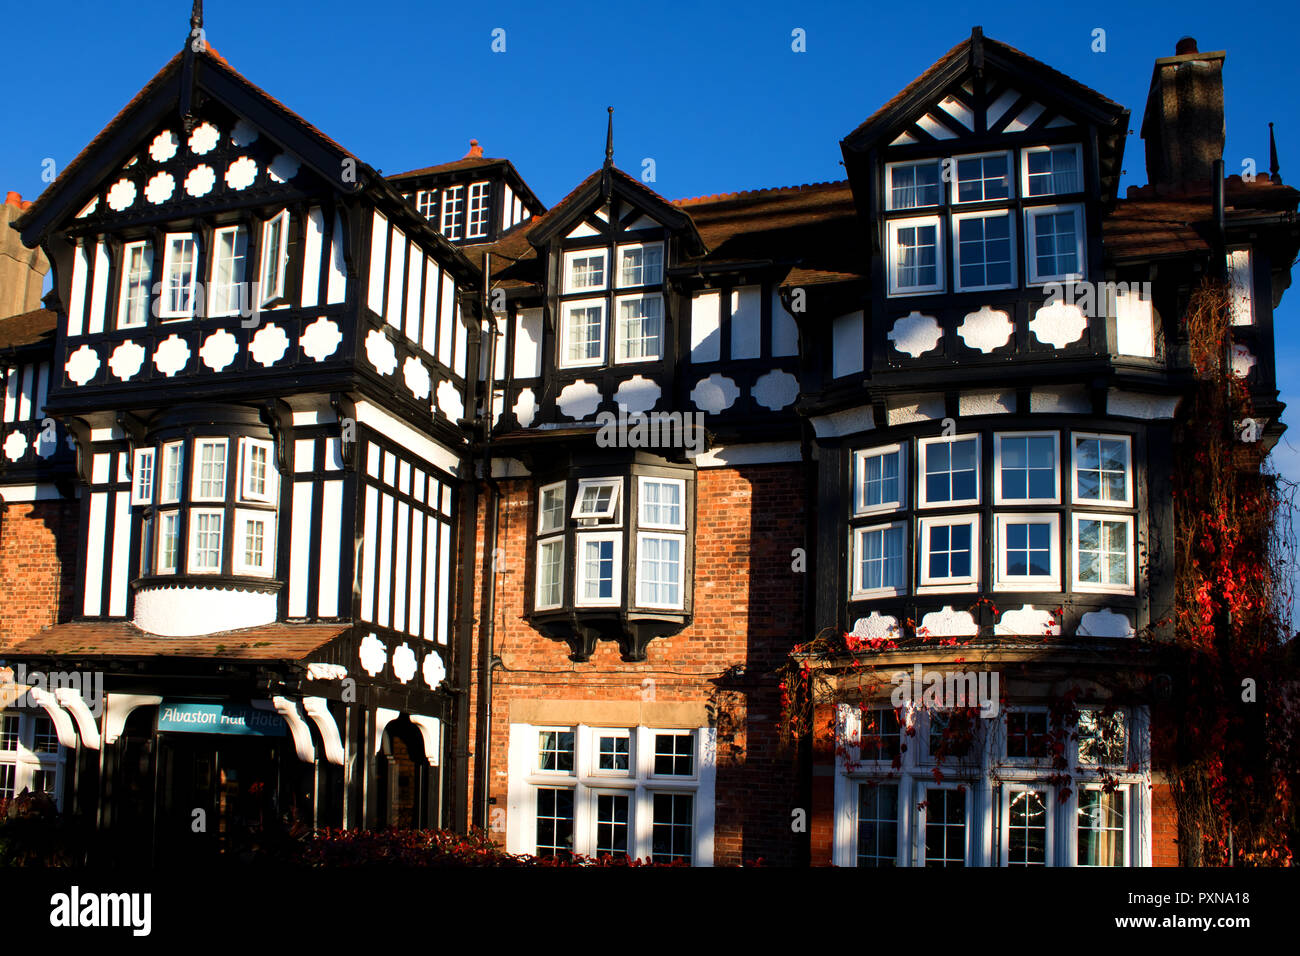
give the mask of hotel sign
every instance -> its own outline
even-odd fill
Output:
[[[278,713],[268,710],[261,710],[245,705],[222,702],[209,703],[164,701],[158,712],[157,732],[202,733],[285,737],[287,727]]]

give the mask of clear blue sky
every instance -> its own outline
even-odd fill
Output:
[[[1138,129],[1154,58],[1171,54],[1180,35],[1194,35],[1202,50],[1224,49],[1228,172],[1239,171],[1246,156],[1267,170],[1267,122],[1275,120],[1283,178],[1300,185],[1300,120],[1295,110],[1300,15],[1293,1],[1047,4],[1022,0],[983,6],[937,0],[906,4],[847,2],[645,3],[361,2],[345,0],[207,0],[207,40],[240,71],[370,164],[390,173],[461,157],[476,136],[489,156],[508,156],[545,203],[555,203],[603,159],[606,105],[616,106],[616,163],[636,174],[646,156],[656,160],[656,190],[669,198],[842,178],[838,140],[977,26],[1127,106]],[[51,156],[60,170],[181,46],[188,30],[189,0],[10,4],[5,11],[6,133],[0,153],[0,187],[32,198],[42,190],[41,161]],[[1293,421],[1300,415],[1300,337],[1289,333],[1300,314],[1300,284],[1278,310],[1278,378]],[[1134,131],[1127,144],[1124,185],[1145,183],[1142,143]],[[1300,479],[1299,428],[1275,454],[1281,471]],[[791,30],[806,31],[806,53],[791,51]],[[1106,53],[1093,53],[1093,30],[1105,29]],[[505,53],[492,52],[492,32],[505,30]]]

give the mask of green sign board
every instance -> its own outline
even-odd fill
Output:
[[[157,731],[163,732],[201,733],[283,737],[286,733],[286,726],[280,715],[274,711],[257,709],[246,705],[224,702],[164,701],[158,712]]]

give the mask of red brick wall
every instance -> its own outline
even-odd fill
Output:
[[[52,500],[9,504],[0,511],[0,649],[39,631],[43,627],[67,619],[72,615],[78,538],[79,510],[77,501]]]
[[[795,753],[781,746],[778,734],[780,707],[773,670],[793,644],[803,641],[802,600],[805,576],[792,570],[792,549],[804,547],[806,491],[800,464],[779,464],[698,471],[694,607],[694,622],[677,635],[651,640],[645,663],[623,663],[614,643],[601,641],[589,663],[570,662],[568,645],[542,636],[524,619],[530,529],[536,525],[532,485],[530,480],[503,481],[498,543],[506,571],[498,578],[494,648],[506,667],[495,674],[490,779],[496,808],[507,807],[507,754],[512,702],[520,700],[642,701],[642,680],[653,678],[655,702],[711,702],[718,735],[714,860],[719,865],[755,861],[788,864],[794,858],[796,836],[792,831],[792,811],[799,807]],[[490,566],[490,549],[483,544],[487,496],[485,488],[479,518],[478,567]],[[481,635],[481,593],[475,593],[475,667]],[[713,681],[734,665],[744,665],[746,675],[719,685]],[[471,727],[471,748],[478,738]]]
[[[1179,850],[1177,842],[1177,816],[1172,794],[1169,785],[1164,783],[1154,783],[1151,802],[1152,822],[1152,866],[1179,866]]]

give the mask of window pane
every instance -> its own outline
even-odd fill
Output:
[[[937,226],[933,225],[899,227],[896,232],[896,285],[903,289],[935,286],[937,282]]]
[[[681,573],[681,539],[676,537],[662,537],[642,536],[639,540],[639,592],[641,604],[677,606],[681,603],[679,581]]]
[[[619,300],[619,358],[624,360],[641,359],[658,359],[661,353],[662,317],[662,300],[655,295]]]
[[[630,800],[627,795],[597,794],[597,818],[596,857],[607,856],[626,857],[628,849],[628,842],[630,807]]]
[[[614,544],[612,540],[584,540],[583,545],[583,597],[587,600],[606,600],[613,598]]]
[[[1002,285],[1011,283],[1011,261],[1010,220],[1008,215],[1002,214],[996,216],[963,219],[958,221],[958,256],[961,285],[968,288],[995,285]]]
[[[19,717],[15,714],[0,714],[0,751],[17,751],[19,735]]]
[[[1083,190],[1076,149],[1067,146],[1026,153],[1029,195],[1038,196],[1078,192]]]
[[[600,735],[598,741],[598,769],[606,771],[628,771],[630,764],[630,738],[622,735]]]
[[[900,589],[904,587],[905,564],[904,555],[904,530],[901,525],[885,528],[871,529],[861,532],[859,539],[860,586],[862,590],[889,589]]]
[[[960,159],[957,164],[958,180],[958,202],[970,202],[1008,198],[1009,194],[1009,180],[1006,155],[1001,155]]]
[[[1123,712],[1118,711],[1109,713],[1092,710],[1083,710],[1078,714],[1079,762],[1091,764],[1112,764],[1125,765],[1127,761],[1127,730]]]
[[[926,788],[926,818],[925,829],[926,867],[965,867],[965,794],[953,789]]]
[[[891,708],[868,708],[863,711],[860,738],[860,755],[862,760],[880,760],[893,761],[899,754],[901,728],[897,711]]]
[[[195,257],[196,245],[193,239],[188,237],[169,237],[166,284],[164,290],[166,311],[171,314],[193,315],[194,310]]]
[[[1099,790],[1082,790],[1079,794],[1077,829],[1077,863],[1081,866],[1123,866],[1126,817],[1126,791],[1119,790],[1109,793]]]
[[[893,451],[885,453],[866,456],[861,459],[861,494],[863,507],[872,507],[901,502],[900,452]]]
[[[225,497],[226,446],[222,443],[212,442],[198,442],[200,470],[197,497],[209,499],[219,499]]]
[[[564,487],[559,487],[545,489],[541,492],[540,515],[540,524],[539,531],[543,533],[559,530],[563,524],[564,496]]]
[[[539,731],[539,769],[549,771],[572,772],[574,767],[574,733],[570,731]]]
[[[1047,822],[1048,816],[1047,795],[1044,791],[1016,789],[1009,790],[1008,803],[1008,866],[1045,866],[1047,861]]]
[[[555,856],[566,859],[572,855],[573,844],[574,796],[572,789],[538,788],[537,793],[537,855],[544,857]]]
[[[865,867],[894,867],[897,861],[898,831],[898,788],[896,784],[863,784],[859,786],[858,831],[858,865]]]
[[[680,734],[655,734],[654,774],[659,775],[669,775],[688,776],[693,773],[694,751],[694,735],[690,733]]]
[[[652,858],[655,862],[669,862],[680,860],[690,864],[692,858],[693,796],[688,794],[655,793],[653,799]]]
[[[1036,270],[1039,278],[1070,275],[1079,272],[1077,237],[1074,210],[1068,210],[1055,213],[1040,213],[1033,216],[1035,240]]]
[[[899,209],[936,205],[939,201],[939,168],[937,163],[925,163],[913,165],[893,167],[890,172],[891,198],[891,209]]]
[[[682,524],[682,505],[681,500],[682,486],[675,482],[644,480],[641,485],[642,523],[677,527]]]
[[[1048,723],[1047,714],[1043,712],[1013,712],[1007,714],[1007,757],[1039,759],[1047,756],[1047,743]]]
[[[974,500],[977,496],[977,466],[976,455],[977,439],[971,438],[953,442],[938,442],[925,445],[926,475],[926,500],[931,503],[966,500]]]
[[[538,575],[539,579],[538,604],[547,607],[559,605],[562,601],[562,566],[563,540],[554,540],[541,543],[539,547],[539,560]]]

